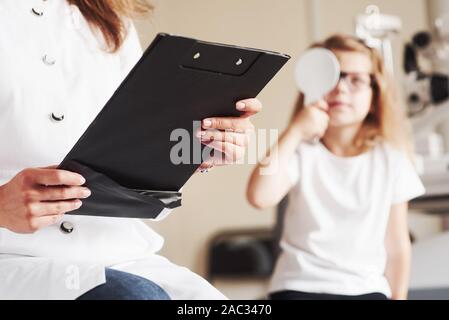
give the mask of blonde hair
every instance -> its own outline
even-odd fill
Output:
[[[144,0],[68,0],[68,3],[77,6],[87,21],[94,27],[98,28],[102,33],[110,52],[113,53],[117,51],[121,46],[126,36],[126,26],[123,20],[124,17],[128,18],[132,18],[143,15],[153,10],[153,6]]]
[[[348,35],[336,34],[326,39],[322,42],[315,43],[311,47],[319,47],[328,49],[332,51],[342,51],[357,52],[365,54],[369,57],[373,67],[372,77],[373,81],[372,87],[373,93],[372,105],[368,114],[364,120],[361,128],[355,140],[355,145],[362,148],[368,149],[372,147],[381,140],[387,142],[397,149],[401,150],[411,157],[413,154],[413,146],[411,142],[411,134],[410,126],[407,119],[404,106],[398,98],[397,90],[390,76],[386,70],[382,57],[378,51],[365,45],[361,39]],[[295,106],[292,118],[304,107],[304,97],[301,92]]]

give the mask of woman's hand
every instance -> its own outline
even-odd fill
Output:
[[[261,102],[257,99],[253,98],[240,101],[236,103],[236,109],[244,113],[239,117],[217,117],[204,119],[202,122],[202,128],[197,133],[197,137],[200,138],[201,142],[214,150],[214,154],[197,169],[199,170],[209,169],[214,166],[232,164],[244,158],[246,148],[249,143],[251,133],[255,131],[249,117],[259,112],[262,108]]]
[[[17,174],[11,181],[0,187],[0,227],[6,228],[14,232],[21,233],[32,233],[44,227],[57,223],[63,216],[67,212],[78,209],[83,203],[78,199],[87,198],[90,194],[90,190],[81,186],[85,183],[85,179],[79,174],[68,171],[55,169],[56,165],[51,167],[26,169]]]
[[[290,128],[299,133],[302,141],[312,141],[317,138],[321,138],[325,133],[328,127],[329,121],[328,109],[328,105],[323,99],[317,102],[306,106],[295,116],[290,125]]]

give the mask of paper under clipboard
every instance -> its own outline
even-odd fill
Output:
[[[256,97],[259,93],[290,58],[286,55],[274,52],[201,41],[195,39],[164,34],[158,34],[141,58],[98,115],[59,166],[59,168],[77,172],[86,177],[86,186],[91,189],[92,195],[83,201],[82,207],[69,214],[84,215],[141,218],[156,218],[163,209],[178,207],[181,203],[181,195],[179,191],[200,165],[202,161],[196,161],[191,154],[189,163],[175,164],[170,158],[172,149],[179,141],[171,141],[173,131],[181,129],[189,132],[191,139],[195,139],[193,122],[214,116],[239,116],[240,112],[235,109],[235,103],[243,98]],[[208,147],[201,144],[201,150]]]

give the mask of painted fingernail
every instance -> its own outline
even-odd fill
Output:
[[[212,125],[212,121],[207,119],[205,120],[203,120],[203,125],[206,127],[210,127]]]
[[[241,102],[238,102],[236,105],[237,110],[244,110],[246,106],[245,103]]]
[[[91,191],[89,189],[85,189],[84,191],[83,189],[83,196],[86,198],[90,196],[91,195]]]

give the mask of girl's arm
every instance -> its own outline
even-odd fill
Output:
[[[250,178],[247,189],[247,199],[253,206],[260,209],[276,205],[288,192],[295,181],[289,175],[290,162],[298,145],[302,141],[308,141],[315,137],[322,137],[328,127],[329,117],[327,113],[328,106],[324,99],[305,107],[294,116],[287,129],[281,136],[278,143],[271,149],[263,161],[257,165]]]
[[[392,299],[396,300],[407,298],[410,271],[411,249],[411,244],[409,234],[407,218],[408,210],[408,202],[397,204],[391,206],[390,214],[386,234],[385,243],[387,255],[387,263],[385,273],[385,275],[390,285],[392,292]]]
[[[302,139],[302,133],[296,125],[290,125],[281,136],[277,144],[272,147],[266,157],[255,168],[250,178],[247,189],[247,198],[250,204],[260,209],[276,205],[287,193],[292,186],[293,182],[289,176],[288,170],[291,160],[298,145]]]

